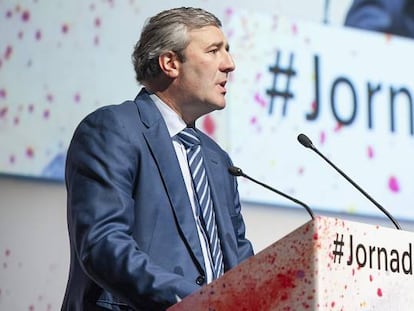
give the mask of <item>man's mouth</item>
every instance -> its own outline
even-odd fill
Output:
[[[225,81],[227,80],[223,81],[217,84],[222,88],[222,89],[225,94],[226,91],[226,86],[225,88],[227,81]]]

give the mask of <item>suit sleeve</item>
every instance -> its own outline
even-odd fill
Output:
[[[143,308],[161,309],[176,303],[176,296],[183,297],[198,289],[196,285],[175,274],[169,272],[151,262],[150,258],[140,248],[132,236],[134,221],[134,202],[132,195],[139,158],[137,147],[130,143],[131,127],[124,124],[118,110],[116,114],[110,109],[102,109],[86,118],[78,127],[73,137],[68,153],[66,165],[66,183],[68,195],[68,222],[71,244],[75,249],[77,258],[86,274],[104,289],[120,297],[136,309]],[[154,306],[148,306],[149,301]]]

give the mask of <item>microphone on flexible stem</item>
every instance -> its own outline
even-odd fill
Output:
[[[241,168],[233,166],[229,166],[228,170],[230,174],[237,177],[240,176],[244,177],[268,189],[292,201],[304,207],[310,216],[312,220],[314,219],[314,215],[312,210],[311,210],[309,206],[308,206],[302,202],[284,193],[265,184],[247,175],[243,172]]]
[[[310,139],[304,134],[299,134],[297,138],[298,140],[304,147],[309,148],[315,152],[321,157],[346,179],[356,188],[369,200],[389,218],[393,223],[397,229],[401,230],[401,226],[399,224],[387,210],[383,207],[376,201],[357,184],[340,169],[335,165],[326,157],[315,147]]]

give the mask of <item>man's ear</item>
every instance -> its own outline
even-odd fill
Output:
[[[161,69],[168,77],[173,78],[177,77],[178,75],[180,63],[177,54],[171,51],[169,51],[159,56],[159,65]]]

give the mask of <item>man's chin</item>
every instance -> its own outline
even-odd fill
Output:
[[[212,101],[208,101],[210,102],[206,103],[209,111],[212,112],[218,110],[223,110],[226,106],[226,101],[221,98],[220,100]]]
[[[221,110],[225,108],[226,106],[226,101],[222,99],[221,101],[218,101],[214,103],[215,110]]]

